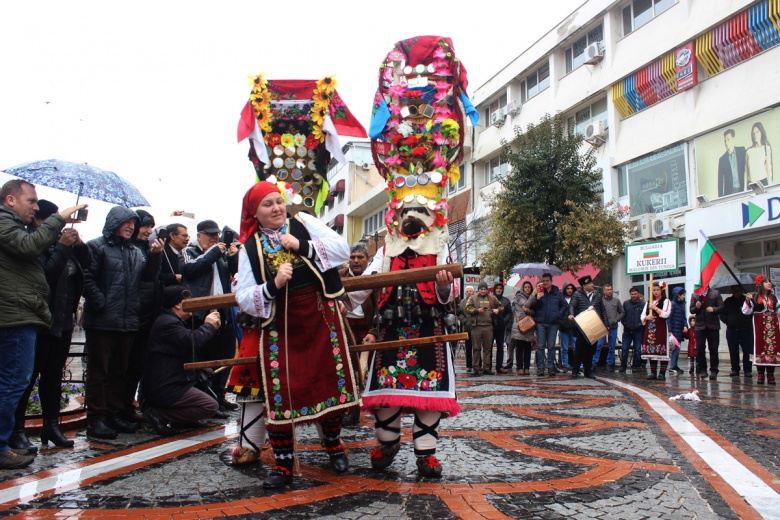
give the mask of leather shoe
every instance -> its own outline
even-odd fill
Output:
[[[436,457],[431,455],[429,456],[418,457],[416,463],[419,475],[428,478],[441,478],[442,468],[440,463]]]
[[[212,418],[221,419],[226,419],[230,418],[228,413],[224,411],[218,410],[212,416]]]
[[[234,411],[238,410],[240,406],[238,404],[228,401],[227,400],[223,398],[219,402],[220,411]]]
[[[349,470],[349,462],[346,453],[342,452],[341,453],[330,456],[330,461],[334,471],[338,474],[343,474]]]
[[[133,433],[137,432],[140,427],[139,423],[134,423],[120,417],[112,417],[106,420],[106,424],[111,428],[118,432],[125,433]]]
[[[38,448],[33,444],[30,441],[27,437],[24,429],[20,429],[18,430],[14,430],[9,438],[8,437],[7,443],[10,448],[17,450],[20,454],[33,455],[38,452]]]
[[[147,408],[143,411],[143,415],[146,420],[159,435],[166,436],[172,435],[175,431],[170,425],[165,423],[159,416],[157,416],[151,408]]]
[[[96,438],[101,439],[115,439],[118,435],[117,431],[108,426],[104,421],[98,421],[88,425],[87,430],[87,436]]]
[[[491,370],[485,370],[483,373],[484,375],[491,376],[496,374]]]
[[[384,444],[378,448],[373,449],[370,454],[371,468],[380,470],[389,467],[393,461],[400,448],[400,442],[396,442],[390,445]]]
[[[0,469],[17,469],[27,467],[34,461],[35,457],[30,455],[17,454],[13,449],[9,449],[0,455]]]
[[[276,489],[287,486],[292,484],[292,472],[286,468],[278,466],[275,466],[263,482],[263,489]]]

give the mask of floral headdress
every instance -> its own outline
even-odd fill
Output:
[[[760,274],[756,277],[755,281],[755,285],[758,286],[762,285],[765,280],[766,279],[764,274]]]
[[[464,113],[469,114],[475,124],[478,117],[465,93],[467,82],[465,69],[456,56],[450,39],[436,36],[421,36],[397,42],[380,66],[379,87],[375,97],[370,131],[374,161],[379,171],[387,181],[386,189],[390,199],[385,221],[390,235],[399,228],[395,213],[406,204],[413,203],[425,206],[435,213],[435,227],[443,227],[448,221],[447,186],[449,182],[456,184],[460,177],[459,163],[463,155],[461,143],[463,139]]]

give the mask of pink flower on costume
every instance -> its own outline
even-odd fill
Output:
[[[402,52],[396,49],[393,49],[388,55],[388,59],[389,61],[398,62],[404,61],[406,57],[405,56]]]
[[[435,110],[434,122],[439,123],[447,119],[452,118],[452,111],[446,107],[442,107],[438,106]]]
[[[338,348],[334,348],[333,350],[333,354],[336,355],[338,355],[340,351],[340,349]]]
[[[343,394],[341,394],[339,398],[340,403],[342,403],[346,402],[346,396]]]
[[[388,93],[393,96],[396,97],[402,97],[406,94],[407,88],[403,85],[398,84],[392,86],[388,89]]]
[[[437,91],[444,91],[448,90],[451,86],[451,85],[448,81],[440,80],[436,82],[436,87]]]
[[[401,161],[400,155],[396,154],[396,155],[388,157],[384,162],[387,165],[401,165],[402,163],[402,159]]]
[[[400,115],[400,111],[401,109],[400,105],[396,104],[397,103],[393,103],[388,106],[388,108],[391,114],[396,116]]]
[[[270,364],[271,367],[273,368],[277,368],[279,365],[278,361],[272,361]]]
[[[442,47],[438,47],[433,53],[433,57],[441,59],[446,58],[446,52]]]
[[[447,166],[447,162],[445,158],[441,156],[440,152],[436,151],[433,156],[432,161],[433,166],[436,168],[444,168]]]

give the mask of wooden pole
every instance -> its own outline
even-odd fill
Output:
[[[400,340],[359,345],[347,347],[352,352],[364,352],[376,350],[382,350],[431,344],[452,341],[467,340],[469,336],[467,332],[443,335],[402,340]],[[213,368],[228,366],[232,366],[256,363],[257,357],[244,357],[239,358],[187,363],[183,366],[185,370],[191,370]]]
[[[438,271],[444,270],[452,274],[454,278],[463,278],[463,265],[459,263],[449,264],[423,267],[386,273],[377,273],[372,275],[341,278],[342,284],[347,292],[351,292],[386,287],[390,287],[405,284],[412,284],[435,280]],[[233,293],[206,297],[185,299],[182,303],[182,310],[188,312],[205,311],[236,306],[235,297]]]

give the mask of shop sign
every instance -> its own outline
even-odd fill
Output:
[[[625,250],[626,264],[626,274],[629,275],[656,273],[675,271],[678,269],[678,241],[675,239],[655,242],[646,242],[638,244],[627,245]]]

